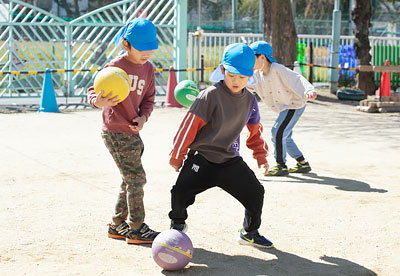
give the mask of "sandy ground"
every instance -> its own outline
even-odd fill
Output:
[[[25,113],[0,114],[0,187],[1,191],[0,216],[2,227],[0,238],[0,275],[394,275],[400,275],[400,114],[369,114],[356,111],[354,103],[340,103],[323,94],[315,103],[310,103],[295,130],[294,137],[312,166],[312,173],[285,177],[264,177],[248,149],[242,149],[242,156],[255,171],[266,190],[261,232],[275,243],[276,249],[262,250],[236,244],[238,230],[241,226],[244,212],[243,207],[220,189],[211,189],[199,195],[195,204],[189,208],[189,235],[195,247],[193,260],[184,270],[176,272],[163,271],[152,259],[150,246],[135,246],[107,238],[106,233],[116,198],[120,179],[118,171],[100,137],[101,114],[99,110],[67,111],[55,114],[29,112]],[[168,165],[168,156],[176,130],[187,110],[176,108],[156,108],[141,134],[146,146],[143,161],[148,180],[145,190],[146,222],[157,230],[166,230],[169,225],[170,190],[178,174]],[[265,140],[270,141],[269,130],[276,116],[261,103]],[[273,165],[272,154],[268,160]],[[288,165],[295,165],[291,159]]]

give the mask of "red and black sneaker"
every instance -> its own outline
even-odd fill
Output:
[[[121,239],[125,240],[126,238],[126,236],[129,230],[129,226],[125,221],[118,225],[112,224],[113,223],[108,224],[108,237],[111,238],[117,239]]]

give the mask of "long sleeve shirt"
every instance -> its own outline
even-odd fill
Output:
[[[257,160],[259,165],[266,163],[266,157],[268,153],[268,147],[262,136],[263,127],[260,121],[260,116],[257,101],[254,95],[245,89],[239,94],[233,93],[226,87],[223,80],[201,92],[192,105],[182,122],[174,139],[173,149],[171,153],[170,164],[180,166],[182,163],[189,149],[193,151],[197,151],[209,161],[215,163],[223,163],[236,156],[239,156],[240,142],[240,134],[243,128],[247,126],[249,133],[246,144],[249,148],[253,150],[253,157]]]
[[[117,133],[124,133],[134,134],[139,133],[130,129],[129,126],[134,118],[144,115],[147,120],[153,111],[155,96],[155,74],[154,68],[150,62],[146,62],[145,64],[135,64],[126,59],[124,56],[119,56],[108,63],[105,67],[109,67],[112,66],[121,68],[127,73],[130,79],[130,91],[128,96],[126,99],[115,106],[109,107],[103,107],[102,113],[103,121],[102,130]],[[97,95],[95,94],[93,86],[88,89],[88,95],[89,103],[94,106]]]
[[[298,109],[303,107],[306,103],[306,93],[315,90],[314,86],[305,79],[304,77],[280,64],[276,63],[272,63],[269,73],[266,75],[263,74],[262,70],[258,70],[254,73],[257,80],[257,84],[246,87],[251,91],[255,92],[259,95],[265,104],[274,111],[278,113],[288,109]]]

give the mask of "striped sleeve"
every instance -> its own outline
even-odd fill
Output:
[[[261,165],[266,163],[266,157],[268,154],[268,146],[265,140],[262,138],[263,128],[262,124],[259,122],[255,124],[247,123],[247,127],[250,133],[249,134],[246,143],[247,147],[253,150],[253,156],[257,161],[258,165]]]
[[[205,121],[198,116],[190,112],[188,112],[183,120],[175,137],[173,143],[173,149],[170,155],[170,164],[179,166],[182,165],[184,159],[190,145],[194,140],[196,136],[198,131],[206,124]]]
[[[94,107],[96,107],[94,103],[95,103],[97,96],[94,90],[94,87],[92,86],[88,88],[87,93],[88,100],[89,104],[93,106]]]

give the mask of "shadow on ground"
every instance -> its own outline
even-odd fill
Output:
[[[317,175],[316,173],[308,173],[306,174],[300,174],[296,176],[292,174],[285,177],[271,177],[260,179],[259,180],[264,182],[275,181],[278,179],[282,180],[282,182],[299,182],[303,183],[312,184],[328,185],[335,186],[336,189],[345,191],[366,192],[370,192],[385,193],[389,191],[383,189],[379,189],[373,188],[367,183],[360,181],[351,179],[330,177]]]
[[[322,85],[317,83],[316,85],[315,83],[316,90],[318,95],[316,100],[314,101],[310,101],[307,103],[316,104],[320,104],[325,105],[324,102],[335,103],[343,104],[346,105],[355,106],[359,105],[359,101],[355,100],[340,100],[336,95],[336,93],[331,93],[329,87],[329,85]],[[348,89],[345,87],[339,87],[338,90],[344,89]]]
[[[241,255],[231,256],[206,250],[201,248],[195,248],[193,260],[189,267],[179,271],[172,272],[166,271],[161,271],[165,275],[216,275],[220,276],[229,275],[247,276],[260,275],[280,275],[278,276],[294,275],[298,276],[303,275],[311,276],[332,275],[357,275],[370,276],[377,275],[376,273],[351,261],[340,258],[325,256],[320,257],[321,263],[312,261],[293,254],[281,251],[277,249],[260,250],[256,257],[245,256]]]

